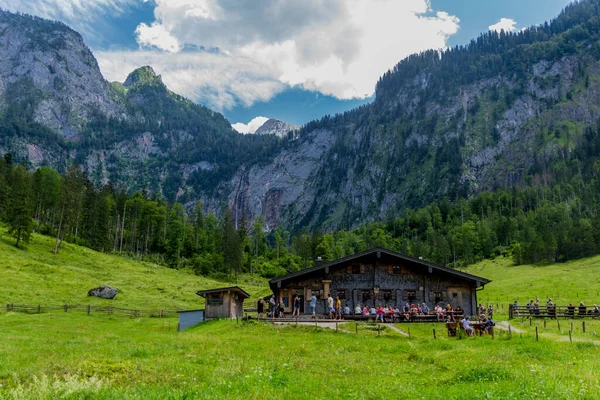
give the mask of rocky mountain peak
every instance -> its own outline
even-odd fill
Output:
[[[256,130],[255,134],[262,135],[270,134],[275,135],[281,137],[285,137],[289,131],[300,129],[298,127],[283,121],[271,118],[264,123],[261,127]]]
[[[136,85],[164,85],[161,76],[156,74],[152,67],[148,66],[144,66],[137,69],[130,73],[124,83],[124,86],[128,88],[132,87]]]

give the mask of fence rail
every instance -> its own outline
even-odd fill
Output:
[[[176,317],[179,311],[183,311],[183,309],[155,309],[151,310],[131,309],[109,306],[76,305],[70,304],[66,304],[58,306],[40,305],[31,305],[8,303],[6,306],[6,312],[12,312],[37,313],[63,311],[64,312],[86,312],[87,314],[96,313],[114,314],[127,315],[133,317],[152,317],[165,318]]]

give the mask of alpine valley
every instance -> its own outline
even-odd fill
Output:
[[[64,172],[70,164],[80,164],[92,181],[124,188],[129,192],[141,190],[192,205],[200,198],[208,209],[218,213],[229,205],[236,219],[263,216],[267,230],[275,227],[321,229],[349,228],[446,198],[452,200],[469,197],[486,190],[565,182],[571,170],[564,166],[575,160],[588,164],[597,158],[595,129],[600,116],[600,0],[587,0],[570,5],[552,22],[515,33],[487,32],[466,46],[415,54],[401,61],[378,80],[374,102],[341,115],[329,116],[296,129],[274,119],[257,135],[240,135],[222,115],[171,92],[149,66],[134,70],[124,83],[107,82],[81,36],[63,24],[28,16],[0,12],[0,153],[9,153],[32,168],[46,165]]]

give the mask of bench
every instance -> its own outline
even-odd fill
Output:
[[[341,317],[345,320],[364,321],[366,321],[375,320],[376,316],[372,315],[352,314],[347,314],[349,315],[344,315]]]

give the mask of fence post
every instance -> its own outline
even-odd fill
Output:
[[[569,331],[569,337],[571,344],[572,342],[572,331]]]
[[[164,317],[163,316],[163,309],[161,309],[160,312],[160,318]]]
[[[37,313],[40,313],[41,311],[41,305],[38,304]]]
[[[546,320],[544,317],[544,328],[546,328]]]
[[[434,327],[433,329],[433,333],[434,341],[436,338],[436,331]]]
[[[64,306],[64,312],[67,312],[68,310],[68,306],[66,303]]]
[[[377,324],[378,330],[378,336],[380,336],[380,326],[381,325]]]
[[[536,334],[536,341],[539,341],[538,327],[536,325],[536,330],[535,328]]]
[[[511,338],[512,340],[512,335],[511,326],[509,323],[508,328],[509,334],[509,338]]]
[[[358,334],[358,322],[355,323],[356,334]]]
[[[336,332],[338,332],[338,322],[336,319]]]
[[[584,334],[586,332],[585,325],[585,321],[582,321],[582,328]]]
[[[90,315],[91,309],[91,305],[88,304],[87,309],[87,315]]]
[[[411,335],[410,326],[408,329],[408,335],[409,339],[411,339]]]

